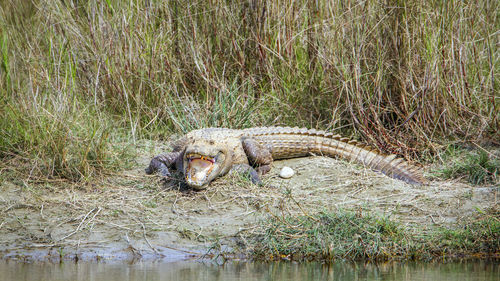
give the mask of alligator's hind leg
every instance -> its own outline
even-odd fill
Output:
[[[265,174],[270,171],[273,160],[272,155],[269,149],[263,146],[253,139],[248,138],[241,141],[245,152],[251,165],[255,167],[260,175]]]
[[[155,156],[151,161],[149,167],[144,170],[148,174],[152,174],[158,171],[162,177],[167,177],[171,175],[169,168],[175,168],[175,165],[179,157],[182,157],[182,152],[178,151],[179,152],[172,152]]]

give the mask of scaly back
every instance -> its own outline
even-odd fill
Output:
[[[421,169],[408,163],[401,158],[397,158],[395,154],[389,155],[385,155],[378,150],[353,140],[319,130],[294,127],[258,127],[243,130],[243,135],[251,137],[266,147],[270,148],[272,153],[273,159],[280,159],[302,157],[311,154],[323,155],[333,157],[340,157],[361,163],[377,171],[379,171],[391,177],[413,184],[426,184],[427,180],[422,176]]]

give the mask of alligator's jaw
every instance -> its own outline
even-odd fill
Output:
[[[185,172],[185,179],[187,184],[192,187],[196,189],[204,189],[209,182],[209,178],[214,171],[215,165],[215,159],[212,157],[200,155],[196,155],[192,154],[186,156],[187,160],[187,166]]]

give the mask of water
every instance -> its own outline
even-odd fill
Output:
[[[500,280],[500,260],[494,261],[468,261],[444,263],[401,263],[393,262],[380,264],[340,262],[327,265],[318,263],[293,263],[283,262],[269,263],[247,262],[231,262],[224,265],[217,265],[212,263],[192,262],[179,262],[165,263],[143,262],[131,264],[121,263],[98,263],[84,262],[76,263],[66,262],[61,264],[45,263],[21,263],[0,261],[0,281],[9,280],[19,281],[24,280],[55,280],[125,281],[146,280],[150,281],[159,280],[298,280],[440,280]]]

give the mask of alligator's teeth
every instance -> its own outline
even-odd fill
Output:
[[[208,161],[212,163],[216,162],[214,160],[214,158],[206,156],[201,156],[202,157],[199,159],[203,160]]]

